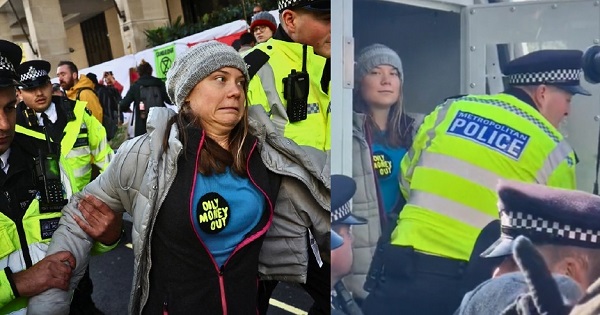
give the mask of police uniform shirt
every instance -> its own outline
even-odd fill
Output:
[[[1,155],[0,156],[0,168],[6,175],[8,172],[9,166],[8,161],[8,157],[9,159],[11,149],[10,148]]]
[[[44,112],[48,117],[50,121],[54,124],[57,120],[58,116],[55,104],[54,102],[51,102],[48,108]],[[44,126],[44,122],[41,116],[41,113],[37,112],[36,111],[36,115],[38,119],[38,122],[40,126]]]

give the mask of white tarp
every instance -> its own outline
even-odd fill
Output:
[[[78,70],[80,74],[95,73],[100,81],[105,71],[112,71],[114,77],[123,87],[122,96],[125,96],[130,86],[129,68],[135,68],[140,63],[142,59],[151,64],[153,68],[153,75],[156,75],[156,70],[154,50],[174,43],[176,56],[189,48],[192,44],[204,41],[212,40],[239,33],[250,28],[245,20],[238,20],[191,35],[171,42],[118,58],[90,67]],[[277,9],[269,12],[274,16],[277,23],[279,23],[279,15]],[[130,118],[130,114],[124,114],[126,123]],[[52,83],[58,83],[58,78],[53,78]],[[130,135],[133,133],[130,127]]]

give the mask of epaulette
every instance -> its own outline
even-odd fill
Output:
[[[266,53],[260,49],[254,49],[254,50],[245,55],[244,58],[248,71],[249,75],[249,79],[252,80],[253,76],[258,72],[263,65],[267,63],[270,58],[270,56]],[[267,45],[267,49],[271,50],[273,46]]]
[[[469,94],[458,94],[460,95],[456,95],[445,98],[444,101],[445,102],[451,99],[458,99],[466,96]]]
[[[74,111],[74,107],[76,102],[65,97],[58,97],[58,103],[59,103],[62,110],[65,114],[67,118],[67,121],[72,121],[76,120],[76,117]]]

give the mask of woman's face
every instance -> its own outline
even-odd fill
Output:
[[[189,102],[191,111],[200,121],[204,130],[211,131],[233,129],[242,118],[245,110],[245,97],[244,88],[246,85],[246,80],[243,74],[239,69],[231,67],[224,67],[212,73],[197,84],[192,90],[187,98]]]
[[[260,43],[265,42],[273,36],[273,33],[269,27],[263,25],[259,25],[254,28],[253,33],[257,41],[257,43]]]
[[[361,82],[361,89],[362,97],[370,107],[381,108],[389,108],[398,102],[401,95],[401,84],[399,74],[397,69],[389,65],[379,65],[374,68],[364,76]]]

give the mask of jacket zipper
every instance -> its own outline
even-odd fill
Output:
[[[219,276],[218,274],[219,280],[219,284],[221,296],[221,300],[222,306],[223,315],[227,315],[228,311],[227,308],[227,304],[225,292],[224,281],[224,275],[223,277],[224,269],[224,264],[219,270]]]
[[[25,263],[26,269],[27,269],[33,266],[26,237],[22,221],[24,219],[23,218],[14,221],[16,226],[18,235],[19,235],[19,239],[21,246],[22,253]],[[8,191],[4,191],[5,196],[8,201],[9,210],[12,210],[11,207],[12,200]]]
[[[372,143],[371,130],[366,122],[364,124],[364,128],[366,136],[367,145],[369,152],[369,164],[373,171],[373,177],[375,185],[376,192],[377,198],[378,210],[380,222],[380,226],[382,230],[387,226],[388,222],[387,215],[386,215],[381,196],[379,184],[377,176],[376,171],[373,165],[373,154]]]

